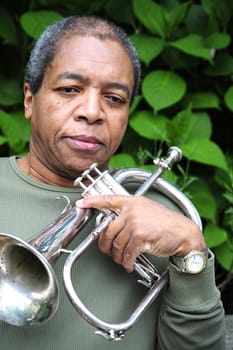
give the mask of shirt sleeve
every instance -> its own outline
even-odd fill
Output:
[[[164,296],[163,302],[161,306],[158,325],[158,350],[169,350],[173,349],[186,350],[223,350],[225,347],[225,322],[224,311],[219,291],[215,283],[214,256],[211,252],[208,261],[207,268],[199,274],[193,275],[181,272],[171,263],[169,266],[169,284]]]

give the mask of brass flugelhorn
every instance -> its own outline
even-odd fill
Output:
[[[64,266],[63,277],[65,289],[70,300],[75,308],[85,320],[97,329],[97,333],[103,335],[109,340],[119,340],[123,338],[126,332],[144,313],[167,283],[168,275],[167,269],[160,277],[156,269],[145,256],[141,254],[135,263],[135,270],[140,276],[140,282],[148,287],[148,291],[145,297],[127,321],[117,324],[111,324],[100,320],[88,310],[79,298],[73,286],[71,278],[71,271],[74,263],[93,242],[97,240],[100,234],[118,213],[114,213],[105,208],[101,211],[94,229],[78,247],[72,252],[65,249],[90,218],[90,211],[78,208],[71,205],[66,197],[68,203],[59,217],[28,243],[13,235],[0,233],[0,319],[7,323],[19,326],[30,326],[39,324],[50,319],[56,311],[59,305],[59,287],[56,276],[52,267],[61,253],[69,254]],[[153,160],[158,167],[154,173],[139,169],[121,169],[110,175],[108,171],[101,173],[95,164],[85,171],[80,178],[76,179],[75,184],[84,188],[83,195],[90,194],[122,194],[129,195],[122,185],[132,181],[141,184],[134,195],[143,195],[150,187],[161,193],[172,200],[184,214],[195,222],[201,230],[201,221],[197,211],[189,199],[180,191],[159,176],[174,162],[178,162],[181,158],[181,149],[172,146],[168,151],[168,157],[164,159]],[[82,181],[85,177],[92,183],[86,188]]]

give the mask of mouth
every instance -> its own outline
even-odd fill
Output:
[[[66,137],[66,140],[70,147],[73,149],[81,151],[88,151],[95,152],[99,150],[104,144],[97,138],[92,136],[80,135],[78,136],[70,136]]]

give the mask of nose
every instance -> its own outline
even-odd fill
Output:
[[[95,91],[88,91],[90,92],[85,92],[83,95],[75,116],[76,120],[85,120],[89,123],[91,124],[96,123],[101,123],[103,120],[103,112],[101,106],[101,96]]]

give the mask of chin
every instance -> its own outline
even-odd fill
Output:
[[[107,169],[108,162],[102,163],[104,162],[99,162],[90,160],[88,161],[83,161],[83,159],[80,163],[76,164],[73,163],[68,165],[64,165],[64,175],[69,178],[74,180],[81,175],[84,171],[88,169],[92,164],[97,163],[97,168],[102,171]]]

